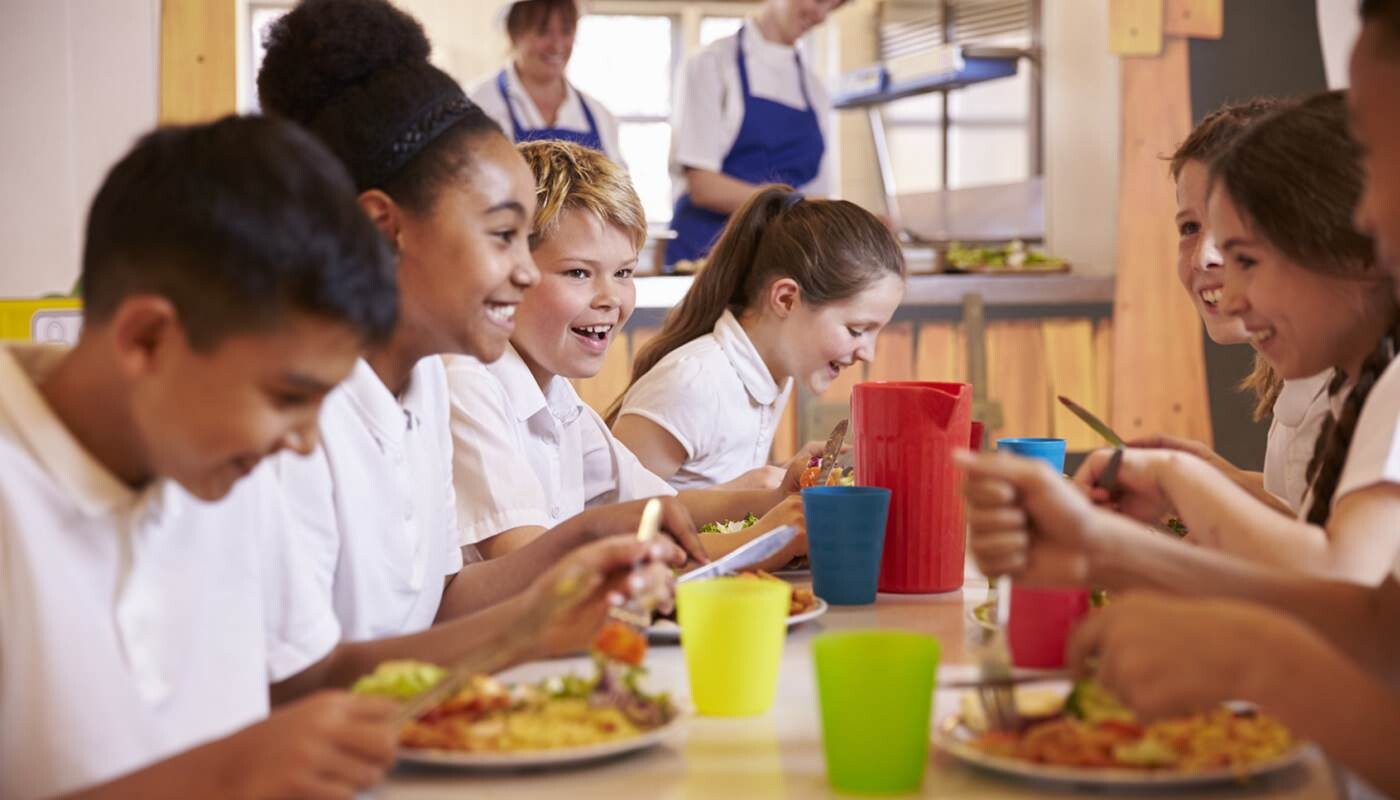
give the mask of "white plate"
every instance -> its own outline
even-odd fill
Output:
[[[680,641],[680,628],[674,620],[659,620],[647,629],[648,638],[653,642],[664,643],[676,643]],[[791,615],[788,619],[788,629],[820,617],[828,611],[829,604],[821,598],[815,598],[815,605],[809,610],[797,615]]]
[[[963,724],[960,715],[954,714],[944,718],[935,731],[934,744],[959,761],[997,773],[1029,780],[1065,785],[1107,788],[1143,788],[1166,789],[1238,784],[1245,779],[1264,776],[1292,767],[1301,761],[1306,748],[1300,743],[1279,758],[1255,764],[1244,769],[1222,768],[1212,770],[1188,772],[1157,769],[1099,768],[1055,766],[988,754],[972,744],[976,734]]]
[[[662,726],[634,737],[581,747],[535,750],[504,753],[492,752],[467,752],[431,749],[399,748],[397,761],[401,764],[424,765],[480,770],[540,769],[570,767],[619,756],[653,747],[679,728],[685,715],[680,713],[676,718]]]

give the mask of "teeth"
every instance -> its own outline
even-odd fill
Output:
[[[1251,333],[1252,340],[1257,344],[1263,343],[1274,337],[1274,330],[1270,328],[1268,329],[1262,329]]]
[[[513,320],[517,307],[514,305],[491,304],[487,306],[487,314],[497,321],[506,322]]]
[[[592,326],[582,326],[574,329],[583,332],[600,335],[609,333],[612,329],[613,325],[596,325]]]
[[[1202,300],[1211,305],[1218,305],[1223,297],[1223,289],[1211,289],[1203,290],[1199,293]]]

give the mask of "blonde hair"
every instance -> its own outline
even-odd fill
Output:
[[[639,252],[647,237],[646,217],[640,199],[627,174],[621,167],[596,150],[569,142],[555,140],[522,142],[518,148],[535,177],[537,206],[529,242],[532,251],[555,234],[565,210],[581,210],[589,212],[600,220],[629,234]]]

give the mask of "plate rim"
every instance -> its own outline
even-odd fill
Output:
[[[815,597],[815,603],[812,608],[797,615],[789,615],[787,622],[788,630],[822,616],[830,610],[830,603],[819,597]],[[672,621],[669,626],[658,628],[656,622],[645,630],[650,641],[669,643],[678,643],[680,639],[680,629],[678,624]]]
[[[959,727],[966,728],[959,711],[944,717],[935,727],[933,745],[959,762],[1003,775],[1029,780],[1065,785],[1116,788],[1150,787],[1159,788],[1180,788],[1228,784],[1269,775],[1301,764],[1309,746],[1307,742],[1296,740],[1292,748],[1276,758],[1254,764],[1242,770],[1224,768],[1195,772],[1156,770],[1143,770],[1115,767],[1095,768],[1049,765],[985,753],[970,743],[957,738],[955,732]]]
[[[572,767],[644,750],[656,746],[680,728],[688,714],[678,710],[676,716],[661,726],[628,738],[578,747],[551,748],[508,752],[476,751],[461,751],[433,748],[420,748],[398,747],[396,753],[396,765],[448,767],[470,770],[499,770]]]

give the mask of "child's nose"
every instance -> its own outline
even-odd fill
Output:
[[[1223,256],[1216,245],[1214,238],[1207,235],[1202,237],[1200,248],[1197,257],[1197,265],[1200,270],[1207,271],[1224,267]]]
[[[540,272],[531,255],[527,254],[517,261],[511,275],[512,282],[517,286],[523,289],[527,289],[537,284],[540,279]]]
[[[319,429],[314,415],[310,422],[295,427],[289,430],[283,440],[282,444],[284,448],[303,456],[312,455],[318,443]]]

